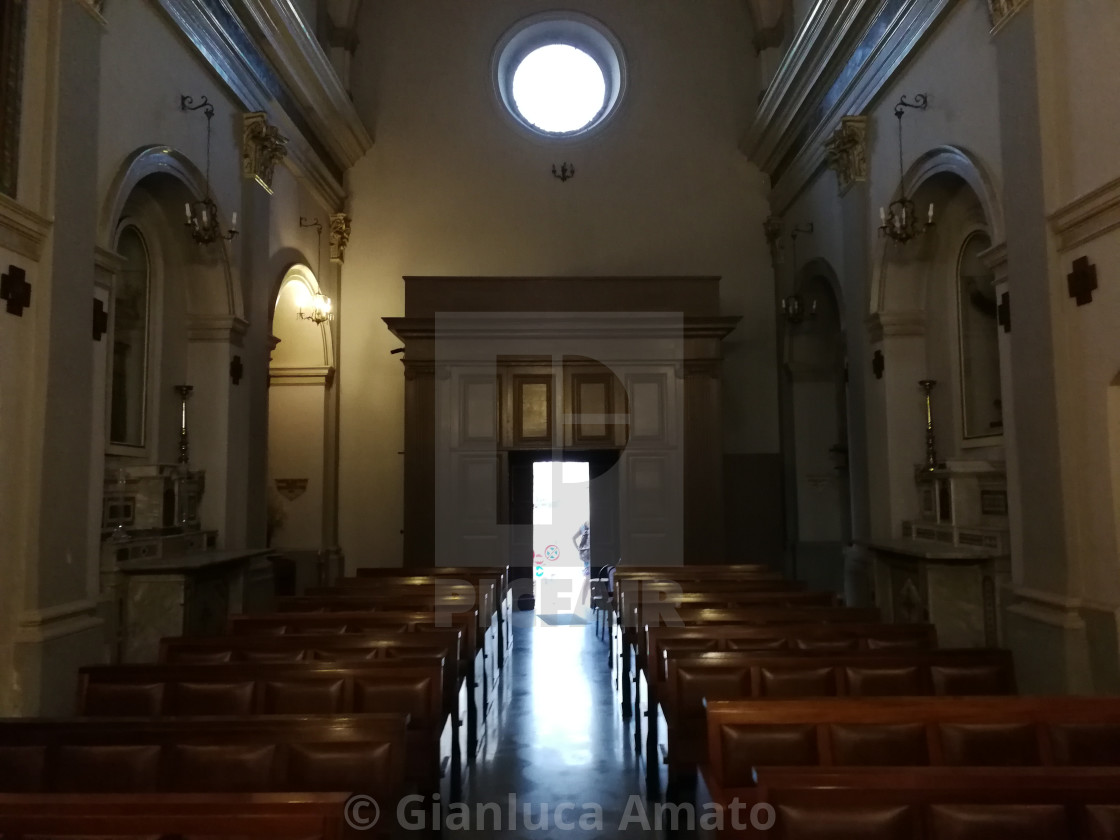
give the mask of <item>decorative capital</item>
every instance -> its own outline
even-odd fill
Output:
[[[839,191],[842,196],[854,183],[867,181],[868,174],[866,147],[867,117],[862,115],[842,117],[840,125],[824,144],[827,157],[827,165],[836,172]]]
[[[329,240],[331,261],[340,263],[344,262],[345,251],[350,237],[351,227],[351,218],[345,213],[336,213],[330,215],[330,231]]]
[[[987,0],[992,29],[993,34],[1000,28],[1016,13],[1026,6],[1029,0]]]
[[[287,139],[282,135],[277,127],[269,124],[265,112],[250,112],[243,115],[242,164],[243,174],[245,178],[254,180],[264,188],[267,193],[272,194],[272,183],[275,166],[283,160],[287,153],[286,147]]]

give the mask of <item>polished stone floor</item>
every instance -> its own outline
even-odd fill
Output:
[[[644,760],[634,754],[631,724],[622,718],[612,674],[607,667],[607,643],[597,638],[594,626],[547,626],[534,621],[533,613],[516,613],[514,622],[512,655],[507,662],[485,740],[464,788],[468,816],[445,826],[444,835],[550,838],[597,836],[616,838],[694,837],[691,832],[668,831],[668,820],[662,813],[663,831],[656,828],[658,804],[646,800]],[[495,803],[482,815],[478,809],[486,803]],[[500,815],[500,829],[494,830],[495,815]]]

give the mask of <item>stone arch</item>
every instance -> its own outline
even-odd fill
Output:
[[[958,146],[944,145],[929,150],[915,160],[891,195],[892,200],[900,198],[903,184],[910,185],[910,195],[920,209],[942,194],[939,186],[955,180],[967,187],[975,197],[993,245],[1002,244],[1006,238],[1000,188],[994,176],[975,154]],[[922,242],[908,246],[912,250],[900,252],[888,238],[880,243],[878,264],[872,274],[869,299],[870,314],[902,308],[888,300],[889,284],[913,279],[917,283],[924,283],[924,266],[937,242],[937,228]]]
[[[333,367],[335,363],[335,350],[330,321],[317,324],[301,321],[297,313],[301,305],[305,305],[307,298],[323,292],[319,279],[306,262],[295,262],[286,269],[278,282],[275,293],[270,302],[272,335],[280,341],[273,355],[273,363],[287,365]]]
[[[208,194],[205,177],[196,165],[180,151],[163,145],[151,145],[136,149],[121,164],[104,198],[98,221],[98,242],[108,252],[114,249],[119,221],[138,191],[145,190],[164,208],[169,224],[186,202],[199,200]],[[208,246],[197,246],[186,238],[169,236],[165,245],[169,258],[174,257],[188,272],[187,290],[190,314],[243,318],[244,309],[241,286],[234,282],[229,256],[229,242],[222,240]],[[223,219],[230,215],[219,209]]]

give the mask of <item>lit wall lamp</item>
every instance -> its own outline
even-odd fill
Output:
[[[902,118],[907,108],[925,111],[928,103],[926,94],[917,94],[913,103],[903,96],[893,111],[898,121],[899,157],[899,181],[900,197],[891,203],[888,208],[880,208],[880,234],[888,236],[903,245],[921,234],[934,225],[934,204],[929,204],[926,221],[920,224],[914,202],[907,196],[904,179],[902,132]]]
[[[316,324],[321,324],[334,318],[331,299],[319,292],[308,296],[306,309],[301,305],[297,312],[299,318],[311,321]],[[301,216],[299,222],[300,228],[313,227],[317,229],[317,255],[316,282],[320,280],[318,273],[320,262],[322,225],[317,219],[309,220]]]
[[[333,320],[332,302],[330,298],[320,292],[309,296],[306,311],[302,305],[297,312],[299,318],[312,321],[317,324]]]
[[[186,224],[195,242],[199,244],[208,244],[220,239],[230,241],[238,234],[237,225],[237,212],[232,213],[229,231],[223,232],[219,221],[217,208],[211,196],[209,179],[210,171],[211,124],[214,113],[213,106],[204,95],[198,105],[193,105],[193,97],[183,95],[181,99],[181,110],[186,111],[202,110],[207,120],[207,133],[205,185],[206,194],[201,200],[185,203]]]

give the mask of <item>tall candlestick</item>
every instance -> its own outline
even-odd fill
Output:
[[[174,388],[179,395],[181,400],[181,412],[178,463],[183,465],[182,469],[186,469],[189,462],[189,444],[187,418],[187,400],[193,390],[193,386],[189,385],[178,385]]]
[[[933,420],[931,406],[931,392],[936,384],[936,380],[924,379],[919,381],[919,385],[923,388],[924,392],[926,415],[926,462],[924,467],[928,472],[937,469],[937,461]]]

